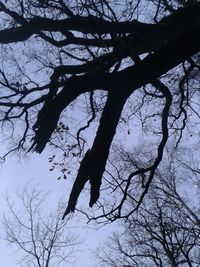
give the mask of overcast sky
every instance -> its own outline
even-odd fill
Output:
[[[67,183],[65,180],[59,180],[59,182],[56,178],[57,176],[55,172],[50,172],[49,169],[50,165],[48,163],[48,154],[44,153],[40,155],[33,153],[29,160],[19,162],[18,158],[8,159],[5,164],[2,165],[0,175],[1,201],[1,214],[6,211],[5,201],[3,199],[2,195],[8,192],[9,196],[14,196],[16,194],[16,190],[24,185],[29,181],[33,181],[33,184],[41,183],[41,188],[43,188],[45,192],[50,191],[51,195],[49,199],[51,200],[50,206],[52,207],[62,196],[66,196],[66,201],[68,197],[66,193],[66,189]],[[86,222],[81,222],[79,221],[76,226],[77,226],[77,233],[84,238],[87,234],[87,237],[83,245],[81,245],[78,260],[73,267],[82,267],[83,265],[89,267],[93,267],[95,262],[91,255],[90,250],[97,247],[98,243],[105,239],[109,234],[117,228],[112,225],[96,230],[94,226],[92,225],[87,226]],[[0,250],[1,266],[10,267],[20,267],[16,262],[17,257],[20,258],[20,252],[16,253],[15,249],[8,246],[5,242],[1,240],[0,243]],[[68,263],[67,266],[71,266]]]

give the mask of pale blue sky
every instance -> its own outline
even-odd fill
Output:
[[[41,188],[44,188],[44,191],[50,191],[51,193],[50,198],[51,202],[51,206],[55,204],[57,200],[63,196],[66,196],[66,201],[68,197],[66,193],[67,182],[64,180],[57,180],[56,177],[57,177],[55,172],[49,172],[48,156],[47,152],[40,155],[33,153],[29,160],[19,162],[17,157],[9,159],[6,162],[1,168],[0,175],[1,209],[0,215],[2,215],[4,209],[5,212],[5,203],[2,197],[3,194],[7,191],[9,195],[13,196],[16,192],[17,188],[21,187],[29,181],[33,180],[35,184],[41,183]],[[78,260],[75,265],[71,265],[67,264],[67,266],[72,267],[83,267],[81,266],[93,267],[95,262],[91,255],[90,250],[95,248],[102,241],[116,229],[113,224],[108,226],[109,227],[104,227],[97,231],[93,225],[88,225],[84,222],[79,221],[76,225],[77,227],[77,231],[83,238],[87,233],[87,237],[83,245],[80,246],[80,250]],[[1,266],[10,267],[20,267],[16,262],[17,256],[20,257],[20,253],[16,253],[15,249],[10,248],[5,242],[1,240],[0,243],[0,252]]]

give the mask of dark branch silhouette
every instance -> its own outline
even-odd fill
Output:
[[[1,117],[2,125],[7,122],[14,126],[16,120],[25,121],[26,126],[18,146],[12,150],[23,148],[29,151],[33,150],[41,153],[52,138],[66,109],[84,94],[102,90],[108,95],[104,107],[101,103],[99,122],[93,144],[87,151],[81,162],[70,196],[67,209],[65,215],[75,210],[78,198],[86,183],[90,181],[90,206],[97,202],[99,198],[102,179],[111,150],[111,146],[125,106],[129,98],[142,87],[151,85],[157,93],[147,93],[144,88],[145,95],[166,100],[160,111],[161,131],[161,139],[157,147],[157,155],[152,165],[145,168],[137,169],[128,175],[128,181],[120,208],[126,199],[131,181],[135,176],[148,174],[148,181],[143,185],[143,190],[134,210],[138,208],[147,193],[156,170],[162,159],[165,147],[169,137],[169,118],[174,117],[174,122],[170,124],[172,128],[184,113],[183,124],[180,128],[181,134],[186,126],[187,113],[184,106],[186,97],[189,105],[189,94],[185,87],[192,71],[200,69],[197,55],[200,50],[200,3],[196,1],[181,4],[177,1],[159,1],[156,8],[152,1],[147,2],[152,4],[152,17],[148,19],[145,12],[141,17],[145,21],[134,19],[139,6],[132,4],[125,4],[123,13],[115,4],[104,1],[101,6],[97,1],[92,1],[87,5],[64,1],[37,1],[29,1],[15,5],[0,1],[0,11],[2,15],[2,23],[0,33],[0,42],[3,47],[15,47],[16,43],[22,42],[29,53],[29,59],[37,62],[39,71],[44,71],[46,81],[34,81],[30,70],[28,75],[18,61],[17,69],[21,79],[6,68],[0,71],[0,85],[7,90],[0,97]],[[179,87],[179,92],[175,93],[170,87],[169,80],[163,80],[162,76],[167,76],[169,71],[181,64],[187,64],[186,69]],[[177,94],[181,96],[179,100],[179,114],[171,115],[170,109]],[[93,113],[92,120],[88,123],[88,127],[80,127],[75,134],[79,140],[81,130],[89,127],[91,121],[97,119]],[[40,50],[40,54],[30,49],[31,45],[36,45],[36,50]],[[32,143],[29,149],[23,147],[32,139]],[[140,1],[135,1],[139,5]],[[117,216],[121,216],[120,211]]]

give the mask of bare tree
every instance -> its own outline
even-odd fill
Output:
[[[151,188],[148,199],[144,201],[137,212],[131,215],[123,226],[124,231],[119,234],[114,234],[102,247],[100,251],[97,255],[102,266],[110,266],[115,267],[128,266],[130,267],[135,266],[139,267],[145,266],[166,267],[171,266],[176,267],[181,266],[197,267],[200,263],[200,222],[199,203],[195,203],[195,207],[190,203],[178,192],[177,185],[178,182],[175,174],[171,168],[170,174],[170,178],[165,176],[167,172],[157,172],[156,181]]]
[[[55,212],[50,212],[50,208],[45,203],[47,194],[45,194],[40,191],[38,186],[32,187],[28,183],[22,190],[18,192],[17,198],[15,198],[15,202],[11,202],[11,200],[8,196],[6,197],[8,208],[3,218],[3,227],[4,235],[2,234],[1,239],[6,240],[14,249],[15,247],[21,256],[20,266],[54,267],[65,266],[65,264],[74,262],[77,256],[77,249],[81,242],[81,238],[76,234],[72,232],[73,230],[69,223],[69,219],[65,221],[61,220],[61,216],[63,212],[63,206],[60,201]]]
[[[78,198],[87,182],[90,182],[90,207],[99,199],[102,177],[110,156],[113,152],[111,144],[114,144],[120,129],[127,130],[126,137],[130,131],[138,129],[131,122],[133,118],[141,120],[142,134],[151,135],[152,140],[156,140],[153,160],[141,168],[136,168],[128,174],[128,181],[145,176],[145,182],[141,181],[134,208],[138,209],[147,193],[157,168],[162,160],[165,147],[169,139],[173,141],[176,148],[191,129],[198,133],[199,109],[198,95],[199,81],[200,21],[199,23],[200,1],[158,0],[117,1],[83,0],[78,1],[60,0],[42,1],[38,0],[18,1],[0,1],[1,25],[0,32],[1,56],[0,83],[1,87],[0,106],[2,131],[7,139],[13,140],[8,153],[20,150],[42,152],[49,142],[62,150],[63,156],[67,156],[69,166],[61,168],[64,176],[72,173],[68,168],[73,166],[71,159],[77,158],[81,161],[64,216],[75,209]],[[94,141],[87,146],[87,139],[84,134],[89,128],[93,130]],[[58,132],[63,137],[55,142]],[[128,196],[126,188],[124,199]],[[195,122],[195,126],[190,122]]]

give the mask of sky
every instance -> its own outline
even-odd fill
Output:
[[[64,199],[68,200],[67,187],[67,181],[62,179],[58,181],[57,178],[56,172],[50,172],[49,170],[50,166],[48,162],[48,152],[44,152],[40,155],[36,154],[37,153],[30,154],[30,159],[20,160],[16,157],[8,158],[6,162],[0,168],[0,200],[1,204],[0,215],[1,219],[3,212],[6,212],[5,202],[3,196],[7,191],[9,195],[14,196],[18,188],[22,188],[25,184],[31,180],[34,184],[40,183],[40,188],[44,190],[44,192],[51,191],[50,204],[51,207],[57,203],[58,199],[64,196]],[[116,224],[110,224],[109,226],[105,226],[97,230],[94,225],[87,225],[85,220],[81,222],[80,219],[76,225],[77,232],[81,237],[86,238],[83,244],[78,248],[78,260],[72,265],[67,264],[68,267],[83,267],[81,266],[91,267],[98,266],[90,251],[98,248],[96,247],[115,231],[119,230]],[[16,250],[7,245],[3,240],[0,240],[0,257],[1,261],[0,265],[6,267],[21,267],[16,263],[20,256],[20,251],[16,252]],[[133,132],[132,130],[128,137],[127,144],[138,142],[138,132]],[[0,236],[2,230],[0,224]]]
[[[66,186],[67,188],[66,180],[62,179],[58,181],[56,178],[57,176],[55,172],[49,172],[48,154],[44,153],[40,155],[33,153],[28,160],[20,160],[16,157],[9,158],[1,167],[0,174],[0,193],[1,209],[0,213],[1,217],[6,210],[5,200],[4,200],[3,196],[7,192],[11,197],[15,196],[17,189],[22,187],[30,181],[34,184],[40,183],[40,189],[44,189],[44,192],[50,191],[49,201],[51,201],[50,206],[55,205],[56,201],[63,196],[64,196],[67,201],[68,197],[66,193]],[[85,239],[84,243],[78,248],[78,259],[75,264],[66,264],[70,267],[82,267],[84,261],[84,266],[91,267],[95,266],[95,261],[90,251],[98,246],[99,243],[106,239],[105,238],[118,228],[112,224],[98,229],[92,224],[87,225],[85,220],[81,222],[80,219],[76,224],[76,233],[80,234],[80,237]],[[0,252],[1,266],[10,267],[20,267],[20,265],[16,263],[20,256],[20,251],[16,252],[16,249],[10,247],[2,239],[0,242]]]

